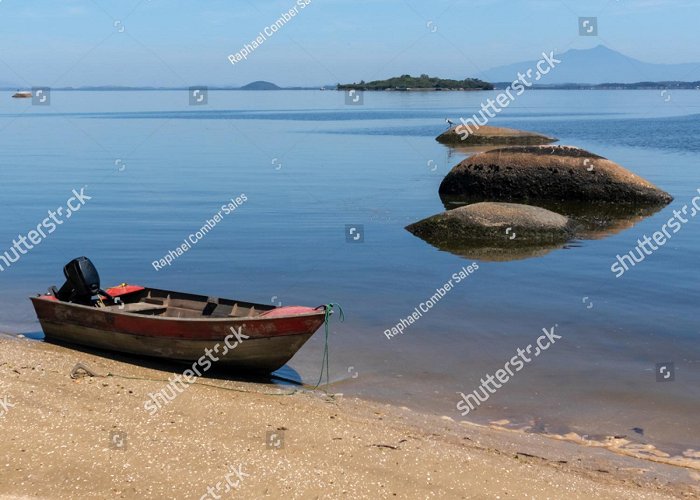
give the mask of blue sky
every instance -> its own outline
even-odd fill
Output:
[[[235,85],[265,79],[283,85],[312,85],[376,79],[403,74],[428,74],[450,78],[478,77],[481,70],[505,64],[536,59],[542,51],[592,47],[601,44],[647,62],[666,63],[700,62],[700,30],[696,29],[700,13],[700,0],[347,0],[312,0],[310,5],[253,53],[247,60],[232,66],[227,58],[276,21],[281,13],[293,7],[297,0],[199,0],[53,0],[0,0],[0,83],[24,86],[137,85]],[[599,37],[579,37],[578,16],[598,16]]]

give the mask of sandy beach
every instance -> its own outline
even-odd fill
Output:
[[[4,439],[0,456],[0,498],[220,498],[234,496],[242,498],[606,498],[689,498],[700,493],[700,474],[692,469],[643,460],[544,436],[514,432],[455,421],[446,417],[422,415],[411,410],[288,387],[213,378],[202,379],[152,416],[143,409],[149,393],[158,392],[176,371],[168,372],[26,339],[0,337],[0,431]],[[70,375],[76,364],[81,362],[98,376]]]

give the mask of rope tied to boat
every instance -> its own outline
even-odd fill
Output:
[[[319,388],[323,378],[324,368],[325,366],[326,378],[325,390],[326,392],[330,383],[329,380],[329,334],[330,318],[336,307],[338,310],[339,314],[338,318],[341,323],[345,321],[344,312],[340,304],[334,303],[330,303],[319,307],[323,307],[325,311],[324,326],[324,332],[325,336],[324,345],[324,352],[319,379],[315,386],[313,388],[314,390]]]

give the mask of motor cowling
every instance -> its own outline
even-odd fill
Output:
[[[86,305],[92,305],[95,297],[100,294],[107,295],[100,289],[100,279],[98,271],[90,260],[85,256],[74,259],[64,266],[63,270],[66,281],[62,287],[54,294],[59,300]]]

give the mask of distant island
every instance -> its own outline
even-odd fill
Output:
[[[256,81],[239,88],[242,90],[283,90],[279,86],[273,83],[265,81]]]
[[[490,83],[477,79],[471,78],[462,80],[441,79],[424,74],[419,77],[413,77],[409,75],[405,75],[384,80],[346,84],[338,84],[337,89],[342,90],[377,91],[400,91],[429,90],[433,91],[456,90],[493,90],[494,86]]]

